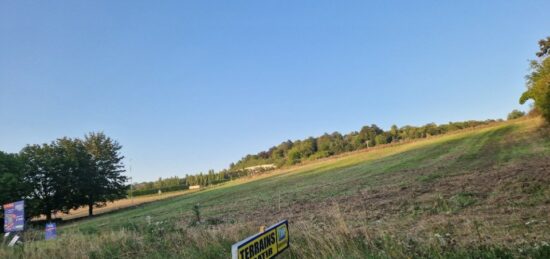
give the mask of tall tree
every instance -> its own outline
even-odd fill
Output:
[[[392,139],[390,140],[393,142],[397,141],[399,137],[399,130],[397,126],[398,125],[392,125],[390,130],[390,134]]]
[[[30,191],[27,197],[26,208],[26,212],[27,216],[36,216],[41,214],[46,216],[47,220],[51,220],[51,214],[60,211],[67,212],[70,207],[67,203],[68,199],[71,195],[69,186],[65,185],[65,178],[62,158],[59,154],[60,150],[54,141],[52,144],[34,145],[27,146],[19,153],[24,164],[22,172],[23,181]]]
[[[93,215],[93,207],[105,205],[106,202],[115,200],[126,196],[126,185],[127,177],[121,174],[125,171],[122,161],[124,157],[120,153],[122,146],[117,142],[108,137],[103,132],[91,133],[85,136],[83,143],[85,148],[91,159],[91,165],[85,174],[80,177],[79,191],[82,195],[79,195],[80,203],[88,206],[89,217]]]
[[[63,201],[65,210],[78,208],[82,206],[82,190],[89,187],[89,183],[88,172],[94,169],[93,165],[92,157],[88,152],[82,140],[78,139],[62,138],[55,141],[57,153],[56,151],[57,160],[60,162],[59,168],[60,174],[64,177],[60,177],[57,184],[64,187],[65,200]]]
[[[548,38],[539,42],[540,51],[536,55],[542,59],[538,61],[531,61],[531,73],[526,77],[527,81],[527,91],[523,93],[520,99],[520,103],[523,104],[530,99],[534,100],[535,107],[549,123],[550,121],[550,57],[550,36]]]
[[[324,157],[329,156],[334,154],[335,149],[333,141],[332,136],[326,133],[318,138],[317,137],[317,142],[318,156],[316,157]]]

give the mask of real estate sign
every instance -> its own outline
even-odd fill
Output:
[[[22,231],[24,228],[25,217],[24,216],[24,201],[19,201],[3,205],[4,213],[4,232],[11,232]]]
[[[56,223],[47,223],[45,229],[45,240],[49,240],[57,238],[56,237]]]
[[[288,221],[284,220],[268,228],[264,231],[255,235],[249,237],[237,243],[232,246],[232,259],[264,259],[271,258],[279,254],[289,247],[289,240]]]

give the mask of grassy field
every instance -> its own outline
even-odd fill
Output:
[[[229,258],[231,244],[256,232],[260,226],[273,224],[283,219],[290,219],[291,247],[281,258],[409,258],[414,257],[447,258],[500,258],[517,257],[550,258],[550,131],[543,127],[541,119],[524,119],[412,142],[365,150],[231,182],[211,188],[64,225],[59,228],[59,239],[45,242],[41,230],[29,230],[25,235],[26,245],[16,248],[0,247],[0,258]],[[197,223],[192,208],[199,203],[201,220]]]
[[[122,199],[109,202],[103,206],[94,206],[94,215],[100,215],[106,213],[111,213],[123,209],[125,209],[145,204],[182,195],[187,194],[194,192],[193,190],[187,190],[183,191],[178,191],[159,194],[145,195],[135,197],[131,198]],[[54,214],[54,219],[59,219],[68,220],[77,219],[88,216],[88,207],[82,207],[77,209],[69,211],[69,214],[60,213]],[[35,220],[45,220],[45,216],[40,217]]]

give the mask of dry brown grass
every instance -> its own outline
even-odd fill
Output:
[[[104,206],[94,206],[94,215],[100,215],[104,213],[114,212],[115,211],[148,203],[175,197],[191,193],[198,191],[199,190],[187,190],[185,191],[180,191],[164,193],[160,195],[157,194],[140,196],[136,197],[117,200],[113,202],[109,202]],[[82,207],[75,210],[71,210],[68,214],[60,213],[53,214],[53,218],[59,218],[65,220],[69,220],[88,216],[88,207]],[[42,216],[36,219],[42,220],[45,219],[45,216]]]

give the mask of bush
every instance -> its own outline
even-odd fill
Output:
[[[517,119],[522,117],[525,116],[525,112],[524,112],[514,109],[513,111],[508,114],[507,119],[510,120]]]

